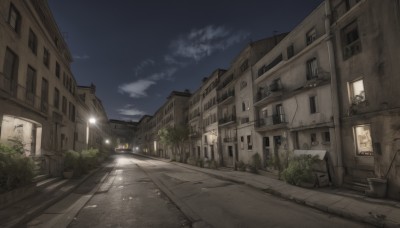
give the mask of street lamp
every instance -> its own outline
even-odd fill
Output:
[[[108,139],[106,139],[105,142],[106,144],[110,144],[110,140]]]
[[[86,134],[86,149],[89,149],[89,134],[90,124],[95,124],[96,122],[96,118],[92,117],[90,117],[87,123]]]

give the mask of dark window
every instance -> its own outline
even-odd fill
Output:
[[[58,89],[56,88],[55,87],[54,92],[53,104],[56,109],[59,109],[59,105],[60,93]]]
[[[312,29],[311,30],[307,32],[306,37],[306,44],[308,45],[315,41],[317,36],[316,29],[314,28]]]
[[[14,30],[18,33],[20,32],[21,20],[21,16],[19,12],[13,4],[11,4],[10,7],[9,11],[8,20],[7,21]]]
[[[279,56],[275,58],[272,62],[267,65],[262,66],[258,71],[258,76],[264,75],[263,74],[271,69],[278,64],[283,60],[282,54],[279,55]]]
[[[207,158],[208,158],[208,154],[207,147],[204,147],[204,157]]]
[[[37,50],[38,42],[36,34],[30,29],[29,33],[28,44],[28,45],[31,50],[35,55],[37,54]]]
[[[327,132],[323,132],[323,136],[324,142],[329,143],[330,141],[330,133],[328,130]]]
[[[248,68],[248,59],[246,59],[242,64],[240,67],[242,73],[243,72]]]
[[[310,109],[310,113],[312,114],[317,112],[317,100],[316,96],[311,96],[310,98],[309,96]]]
[[[48,110],[48,89],[49,85],[47,80],[43,78],[42,79],[41,96],[41,111],[46,113]]]
[[[343,57],[344,60],[348,58],[361,52],[362,51],[361,44],[361,43],[358,30],[357,21],[354,21],[342,29],[342,35]]]
[[[252,139],[251,135],[247,135],[247,148],[248,150],[252,150]]]
[[[287,58],[289,59],[294,56],[294,45],[293,44],[288,47],[287,48]]]
[[[71,121],[75,121],[75,107],[70,101],[69,103],[69,118]]]
[[[66,97],[63,96],[62,99],[62,112],[65,114],[67,114],[67,101]]]
[[[36,88],[36,70],[30,66],[28,66],[26,84],[26,98],[27,102],[33,105],[34,105],[35,100]]]
[[[245,102],[242,102],[242,111],[246,111],[246,106]]]
[[[13,95],[16,95],[18,82],[18,71],[19,59],[17,55],[12,51],[8,48],[7,47],[4,60],[3,75],[4,73],[2,89],[9,93]]]
[[[315,58],[311,58],[313,59],[308,60],[306,64],[307,70],[306,68],[307,73],[306,71],[307,76],[307,80],[310,80],[318,77],[318,68],[317,59]]]
[[[55,71],[57,77],[60,78],[60,73],[61,69],[60,71],[60,66],[58,62],[56,62],[56,66]]]
[[[43,62],[45,66],[49,67],[50,59],[50,55],[49,51],[45,48],[44,47],[43,58]]]
[[[228,153],[229,157],[233,157],[233,147],[232,146],[228,146]]]
[[[311,145],[316,145],[317,143],[317,138],[315,133],[311,133],[310,135]]]

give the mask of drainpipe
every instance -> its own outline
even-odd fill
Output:
[[[334,151],[336,151],[337,159],[337,166],[335,171],[334,169],[335,175],[335,184],[339,186],[342,185],[343,181],[344,172],[343,163],[342,149],[341,132],[339,107],[338,86],[336,69],[335,58],[335,52],[332,40],[333,35],[331,31],[331,11],[330,0],[325,0],[325,26],[327,37],[326,42],[328,49],[328,53],[329,61],[331,76],[331,94],[333,114],[334,128],[335,136],[334,134],[335,139],[335,143],[333,146]]]

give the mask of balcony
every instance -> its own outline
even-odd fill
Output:
[[[235,92],[234,90],[230,90],[228,91],[227,91],[218,97],[217,100],[218,104],[221,105],[227,103],[231,101],[232,101],[234,100],[230,98],[233,98],[235,96]]]
[[[260,87],[256,95],[256,101],[254,105],[257,106],[263,105],[273,101],[280,100],[283,93],[283,90],[281,86],[276,82],[275,82],[270,85],[265,87]]]
[[[232,74],[228,76],[217,88],[217,90],[219,90],[225,87],[231,82],[233,81],[234,77],[234,75]]]
[[[280,115],[275,115],[264,118],[259,118],[257,122],[256,129],[258,131],[264,131],[282,128],[286,127],[287,124],[285,119],[285,115],[283,114],[278,114]]]
[[[224,139],[223,137],[223,142],[226,143],[232,143],[237,142],[237,138],[235,137],[225,137]]]
[[[189,137],[192,138],[197,138],[201,137],[201,134],[197,131],[192,131],[189,133]]]
[[[332,12],[333,20],[336,21],[338,20],[344,15],[352,8],[361,1],[359,0],[344,0],[340,2],[340,3],[333,7],[333,14]]]
[[[224,117],[220,119],[219,119],[218,123],[220,126],[224,126],[229,125],[235,123],[236,123],[236,116],[234,115],[231,115]]]

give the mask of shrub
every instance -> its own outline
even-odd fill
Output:
[[[240,162],[236,162],[235,165],[239,171],[246,171],[246,164],[242,161],[238,161]]]
[[[212,160],[209,165],[209,168],[214,169],[218,169],[218,163],[214,160]]]
[[[99,162],[98,161],[100,155],[98,149],[94,149],[92,148],[87,150],[82,150],[81,155],[82,163],[81,165],[83,166],[82,169],[84,172],[88,172],[87,171],[97,167]]]
[[[251,164],[252,168],[250,169],[254,169],[254,173],[258,173],[258,170],[262,168],[262,164],[260,155],[257,153],[255,153],[252,157],[252,166]]]
[[[318,159],[318,157],[316,156],[305,155],[301,155],[291,159],[288,164],[288,166],[283,172],[283,176],[286,182],[290,184],[296,185],[300,185],[302,183],[312,183],[315,181],[315,177],[312,171],[312,167]]]
[[[20,148],[15,147],[11,147],[1,144],[0,145],[0,192],[11,190],[16,188],[27,184],[31,182],[34,176],[34,171],[35,167],[34,163],[32,159],[22,154],[19,150]]]
[[[197,159],[196,165],[199,167],[203,168],[204,166],[203,161],[200,157],[199,159]]]
[[[187,159],[187,163],[190,165],[196,166],[196,159],[194,157],[190,157]]]

